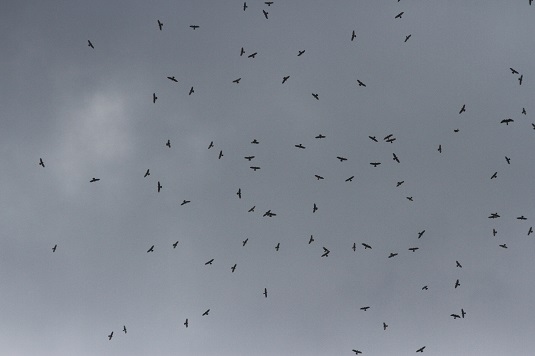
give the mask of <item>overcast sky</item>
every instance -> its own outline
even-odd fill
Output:
[[[534,84],[535,8],[526,0],[328,1],[248,1],[244,12],[242,1],[74,1],[6,1],[0,10],[0,145],[1,149],[0,354],[17,355],[351,355],[355,349],[366,355],[413,355],[421,346],[428,355],[529,355],[534,350],[535,234],[528,234],[534,222],[535,130]]]

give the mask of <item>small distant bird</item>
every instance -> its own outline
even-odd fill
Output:
[[[462,268],[462,265],[458,262],[460,261],[456,261],[456,267]]]
[[[466,111],[465,108],[465,103],[460,110],[459,113],[460,114]]]
[[[326,249],[328,248],[323,247],[324,252],[321,257],[328,257],[328,256],[330,252],[330,250]]]
[[[347,158],[339,156],[335,157],[340,160],[340,162],[346,161],[347,159]]]
[[[527,218],[522,215],[522,216],[517,217],[518,220],[527,220]]]
[[[415,351],[417,352],[421,352],[422,354],[426,346],[424,346],[419,349]]]
[[[244,56],[242,55],[245,54],[244,48],[242,47],[241,46],[240,56]]]
[[[361,307],[360,310],[367,311],[370,307],[371,306],[367,306],[365,307]]]
[[[149,249],[148,251],[147,249],[147,253],[152,252],[154,252],[154,245],[152,245]]]
[[[404,182],[405,181],[399,181],[396,183],[396,187],[397,187],[401,186]]]
[[[514,122],[514,120],[509,118],[505,119],[504,119],[500,121],[500,123],[504,123],[508,126],[509,123]]]
[[[188,319],[187,317],[184,323],[185,327],[188,328],[189,322],[188,324]]]
[[[261,168],[257,166],[251,166],[250,168],[254,170],[252,171],[255,171]]]
[[[378,142],[378,139],[377,141],[376,136],[368,136],[369,138],[375,142]]]
[[[239,199],[241,199],[241,188],[239,188],[236,194],[238,195]]]
[[[428,286],[426,285],[422,287],[422,290],[428,290]]]
[[[277,243],[276,247],[275,245],[275,250],[278,251],[279,251],[280,245],[280,243]]]
[[[296,144],[298,145],[293,145],[297,148],[305,149],[306,147],[301,144]]]
[[[271,210],[266,211],[263,215],[263,217],[271,217],[276,216],[276,214],[271,212]]]
[[[266,19],[268,19],[268,15],[269,13],[264,10],[262,10],[264,15]]]
[[[389,139],[393,136],[393,135],[394,134],[390,134],[386,136],[382,139],[385,140],[385,141]]]
[[[239,83],[241,79],[241,78],[242,77],[238,78],[232,81],[234,83],[239,84]]]
[[[354,177],[355,176],[352,176],[348,178],[344,181],[348,182],[352,181]]]
[[[190,94],[194,93],[194,87],[192,86],[190,90],[188,95],[192,95]]]
[[[109,340],[111,340],[113,336],[113,330],[108,336]]]
[[[373,166],[376,167],[382,163],[379,162],[372,162],[369,164]]]
[[[200,27],[197,25],[190,25],[189,27],[193,29],[194,30],[195,30]]]
[[[179,242],[180,241],[175,241],[177,242],[173,243],[173,245],[172,245],[175,250],[177,246]]]
[[[267,288],[265,288],[263,293],[265,297],[266,299],[267,297]]]
[[[126,327],[124,324],[123,326],[123,331],[126,335],[127,331]]]
[[[190,200],[182,200],[184,201],[180,204],[181,206],[187,204],[191,202]]]
[[[232,273],[234,273],[236,268],[237,264],[234,264],[231,268]]]
[[[453,314],[449,315],[451,316],[455,319],[459,318],[461,317],[457,314]]]
[[[397,163],[401,163],[400,162],[396,154],[394,152],[393,154],[393,161],[394,159]]]
[[[519,84],[520,85],[522,85],[523,75],[522,75],[518,78]]]
[[[455,289],[460,286],[460,283],[458,278],[455,283]]]
[[[212,259],[208,261],[204,264],[207,265],[212,265],[214,260],[215,259]]]
[[[243,11],[245,11],[248,6],[247,5],[245,1],[243,4]]]
[[[359,350],[353,349],[351,350],[356,354],[361,354],[363,353]]]
[[[497,213],[491,213],[491,215],[487,218],[491,218],[493,219],[498,218],[501,216]]]
[[[153,103],[155,103],[158,98],[154,92],[152,97],[153,99]]]
[[[203,316],[207,316],[209,313],[210,309],[206,310],[202,315]]]
[[[55,245],[54,246],[52,249],[53,252],[55,252],[57,248],[57,244]]]
[[[222,159],[220,158],[223,157],[223,154],[221,149],[219,155],[218,159]]]
[[[254,212],[255,206],[254,206],[247,211],[249,212]]]
[[[213,141],[211,141],[208,147],[208,149],[212,148],[214,146]]]
[[[305,53],[305,50],[301,50],[303,51],[299,50],[298,53],[297,57],[298,56],[300,56]]]
[[[319,100],[319,94],[316,93],[312,93],[312,96],[317,100]]]
[[[157,20],[160,32],[161,30],[162,32],[163,24],[160,20],[159,20]]]
[[[384,322],[383,323],[383,330],[387,330],[385,329],[389,326]]]
[[[284,78],[283,76],[282,84],[283,84],[291,77],[289,76],[285,76]]]
[[[354,41],[355,37],[356,39],[356,34],[354,30],[352,32],[351,41]]]
[[[257,54],[257,52],[255,52],[251,54],[247,57],[250,58],[255,58],[255,57]]]
[[[41,161],[39,161],[39,165],[41,165],[44,169],[45,165],[42,159],[42,158],[38,159]]]
[[[420,248],[417,247],[414,247],[407,249],[411,251],[414,252]]]
[[[259,144],[259,141],[257,139],[253,139],[253,141],[251,141],[251,144]]]
[[[324,179],[324,177],[317,175],[314,176],[318,179],[316,180],[320,180]]]
[[[308,244],[311,244],[314,240],[313,235],[311,235],[309,240]]]
[[[510,158],[506,156],[505,157],[505,158],[507,162],[507,164],[510,164]]]
[[[519,74],[519,72],[512,68],[510,68],[510,69],[513,75],[514,74]]]
[[[405,42],[409,41],[407,40],[413,35],[410,34],[408,35],[407,35],[404,41]]]
[[[324,135],[320,134],[314,137],[317,139],[321,139],[327,137]]]
[[[461,309],[461,317],[464,318],[466,314],[467,313],[463,310],[465,309]]]
[[[398,255],[398,253],[389,253],[391,254],[387,257],[390,258],[394,257]]]
[[[254,158],[256,157],[254,156],[247,156],[243,158],[248,159],[246,160],[250,161]]]
[[[361,81],[357,79],[357,82],[359,86],[367,87],[366,86],[366,84],[365,84]]]
[[[161,181],[156,182],[158,183],[157,185],[157,189],[158,193],[160,192],[163,187],[160,182]]]
[[[170,148],[171,148],[171,144],[169,138],[166,144],[167,147]]]
[[[365,249],[372,249],[372,248],[369,244],[363,243],[361,244],[363,245]]]
[[[150,175],[150,169],[147,169],[146,173],[144,174],[144,178]]]
[[[459,132],[459,129],[454,129],[454,132],[457,132],[455,133]]]
[[[245,246],[248,241],[248,238],[247,238],[243,241],[242,242],[242,246]]]
[[[535,123],[532,123],[532,127],[535,131]]]
[[[94,49],[94,47],[91,41],[89,39],[88,41],[88,46]]]
[[[495,172],[491,177],[490,179],[498,178],[497,177],[497,172]]]
[[[400,12],[399,14],[394,17],[397,18],[402,18],[402,16],[404,13],[405,12]]]
[[[530,227],[527,234],[529,236],[532,232],[533,234],[533,229],[534,228]]]
[[[412,196],[409,196],[405,198],[409,200],[409,201],[413,201],[413,200]]]
[[[315,213],[318,209],[317,205],[314,203],[313,208],[313,213]]]
[[[98,178],[93,178],[89,181],[92,182],[96,182],[101,180]]]
[[[418,233],[418,239],[420,239],[425,232],[425,230],[422,230],[422,231]]]
[[[493,227],[493,236],[496,236],[497,230],[496,231]]]
[[[353,244],[352,248],[355,253],[356,250],[356,243],[353,243]]]
[[[439,153],[442,153],[442,148],[440,144],[438,148],[439,149],[437,149]]]
[[[506,244],[503,244],[499,245],[499,246],[506,249],[507,248],[508,248]]]
[[[270,4],[273,4],[273,2],[271,1],[266,1],[268,2],[264,2],[268,7],[272,5]]]
[[[525,108],[522,108],[522,114],[527,115]]]

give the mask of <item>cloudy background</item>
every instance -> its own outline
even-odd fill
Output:
[[[370,355],[409,355],[423,346],[428,355],[531,354],[535,345],[534,270],[535,234],[527,235],[534,218],[535,141],[533,95],[534,11],[527,0],[503,1],[276,1],[269,7],[261,1],[248,1],[246,12],[241,1],[191,1],[6,1],[0,10],[0,145],[1,149],[0,200],[0,353],[8,355],[345,355],[356,349]],[[464,319],[451,318],[463,308],[467,313]],[[391,133],[397,139],[391,144],[382,139]],[[500,123],[505,117],[515,121],[508,125]],[[278,215],[262,217],[268,209]],[[488,219],[496,211],[501,218]],[[382,162],[376,169],[369,162]]]

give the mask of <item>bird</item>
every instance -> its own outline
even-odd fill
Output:
[[[400,12],[399,14],[394,17],[397,18],[402,18],[402,16],[404,13],[405,12]]]
[[[144,178],[150,175],[150,169],[147,169],[147,170],[144,175]]]
[[[502,244],[500,245],[499,246],[505,249],[508,248],[506,244]]]
[[[313,235],[311,235],[309,240],[308,244],[311,244],[314,240]]]
[[[319,100],[319,94],[316,93],[312,93],[312,96],[317,100]]]
[[[188,328],[189,322],[188,324],[188,319],[187,317],[184,323],[185,327]]]
[[[167,147],[170,148],[171,148],[171,144],[169,138],[166,144]]]
[[[210,310],[211,309],[207,309],[202,315],[203,316],[207,316],[209,314]]]
[[[223,154],[221,149],[219,155],[218,159],[222,159],[220,158],[224,155]]]
[[[512,68],[510,68],[510,69],[513,75],[514,74],[519,74],[519,72]]]
[[[245,11],[248,6],[247,5],[245,1],[243,4],[243,11]]]
[[[519,84],[520,85],[522,85],[523,75],[522,75],[518,78]]]
[[[390,134],[386,136],[382,139],[385,140],[385,141],[389,139],[393,136],[393,135],[394,134]]]
[[[271,212],[271,210],[266,211],[263,215],[263,217],[271,217],[276,216],[276,214]]]
[[[160,182],[159,180],[158,183],[157,188],[158,194],[160,192],[163,187]]]
[[[493,236],[496,236],[497,230],[496,231],[493,227]]]
[[[189,27],[193,29],[194,30],[195,30],[200,27],[197,25],[190,25]]]
[[[247,238],[243,241],[242,242],[242,246],[245,246],[248,241],[248,238]]]
[[[187,204],[191,202],[190,200],[183,200],[181,204],[180,203],[181,206]]]
[[[422,290],[428,290],[428,286],[426,285],[422,287]]]
[[[54,246],[52,249],[53,252],[55,252],[57,248],[57,244],[55,245]]]
[[[351,41],[354,41],[355,37],[356,39],[356,34],[354,30],[352,32]]]
[[[250,161],[254,158],[256,157],[254,156],[247,156],[243,158],[248,159],[246,160]]]
[[[250,168],[254,170],[252,171],[255,171],[261,168],[257,166],[251,166]]]
[[[318,179],[316,180],[322,180],[325,178],[323,176],[316,175],[314,176]]]
[[[232,273],[234,273],[236,268],[237,264],[234,264],[231,268]]]
[[[280,245],[280,243],[277,243],[276,247],[275,245],[275,250],[278,251],[279,251]]]
[[[268,2],[264,2],[268,7],[272,5],[270,4],[273,4],[273,2],[271,1],[266,1]]]
[[[409,196],[405,198],[409,200],[409,201],[413,201],[413,200],[412,196]]]
[[[353,244],[352,248],[355,253],[356,250],[356,243],[353,243]]]
[[[255,206],[254,206],[247,211],[249,212],[254,212]]]
[[[371,306],[367,306],[365,307],[361,307],[360,310],[367,311],[370,307]]]
[[[361,81],[357,79],[357,82],[359,86],[367,87],[366,86],[366,84],[365,84]]]
[[[533,234],[533,229],[534,228],[530,227],[527,234],[529,236],[532,232]]]
[[[160,32],[161,30],[162,32],[163,24],[160,20],[159,20],[157,20]]]
[[[298,55],[296,56],[300,56],[305,53],[305,50],[298,50]]]
[[[462,268],[462,265],[458,262],[460,261],[456,261],[456,267]]]
[[[465,108],[465,103],[460,110],[459,113],[460,114],[466,111]]]
[[[373,166],[376,167],[382,163],[379,162],[372,162],[369,164]]]
[[[356,354],[361,354],[363,353],[359,350],[353,349],[351,350]]]
[[[251,144],[259,144],[259,141],[257,139],[253,139],[253,141],[251,141]]]
[[[124,324],[123,326],[123,331],[126,335],[127,331],[126,327]]]
[[[239,199],[241,199],[241,188],[239,188],[236,194],[238,195]]]
[[[522,108],[522,114],[527,115],[525,108]]]
[[[369,244],[363,243],[361,244],[363,245],[365,249],[372,249],[372,248]]]
[[[266,12],[268,11],[262,10],[264,15],[267,20],[268,18],[268,14],[270,13]]]
[[[241,46],[240,56],[244,56],[242,55],[245,54],[244,48],[242,47]]]
[[[306,147],[301,144],[295,144],[297,145],[293,145],[297,148],[305,149]]]
[[[410,250],[413,252],[414,252],[420,248],[417,247],[414,247],[407,249]]]
[[[213,141],[211,141],[208,147],[208,149],[212,148],[214,146]]]
[[[393,154],[393,160],[394,160],[399,163],[400,163],[400,162],[396,154],[394,152]]]
[[[189,94],[187,95],[192,95],[190,94],[194,93],[194,89],[193,85],[190,89]]]
[[[509,118],[505,119],[504,119],[500,121],[500,123],[504,123],[508,126],[509,123],[514,122],[514,120]]]
[[[158,98],[154,92],[152,97],[153,99],[153,103],[155,103]]]
[[[232,81],[234,83],[239,84],[239,83],[241,79],[241,78],[242,77],[238,78]]]
[[[321,134],[318,135],[314,137],[317,139],[321,139],[327,137],[325,135]]]
[[[315,213],[318,209],[318,208],[316,204],[317,203],[314,203],[313,208],[313,213]]]
[[[284,78],[283,76],[282,84],[283,84],[291,77],[289,76],[285,76]]]
[[[405,181],[399,181],[396,183],[396,187],[397,187],[401,186],[404,182]]]
[[[96,182],[101,180],[98,178],[94,178],[94,177],[89,181],[92,182]]]
[[[438,148],[439,149],[437,149],[439,153],[442,153],[442,148],[440,144]]]
[[[344,181],[348,182],[352,181],[354,177],[355,176],[352,176],[348,178]]]
[[[267,288],[264,288],[264,292],[263,293],[266,299],[267,297]]]
[[[509,157],[505,156],[505,158],[507,162],[507,164],[510,164],[510,160],[511,160]]]
[[[39,165],[41,165],[44,169],[45,165],[43,161],[41,157],[39,160]]]
[[[91,41],[89,39],[88,41],[88,46],[92,48],[93,50],[94,48],[94,47]]]
[[[455,289],[460,286],[459,279],[457,279],[455,283],[455,287],[454,285]]]
[[[413,35],[410,34],[408,35],[407,35],[404,41],[405,42],[409,41],[407,40]]]
[[[498,218],[501,216],[497,213],[491,213],[491,215],[487,218],[491,218],[493,219]]]
[[[418,232],[418,239],[420,239],[425,232],[427,230],[423,230],[420,232]]]
[[[323,247],[324,252],[321,257],[328,257],[328,256],[330,252],[330,250],[326,249],[328,248]]]
[[[461,317],[457,314],[453,314],[449,315],[451,316],[455,319],[459,318]]]
[[[394,257],[398,255],[398,253],[389,253],[391,254],[387,257],[390,258]]]
[[[466,314],[467,313],[463,310],[465,309],[461,309],[461,317],[464,318]]]
[[[346,161],[347,159],[347,158],[339,156],[335,157],[340,160],[340,162]]]
[[[214,260],[215,259],[212,259],[208,261],[204,264],[207,265],[212,265],[212,264]]]
[[[522,216],[517,217],[516,219],[521,220],[527,220],[527,218],[522,215]]]
[[[385,329],[389,326],[384,322],[383,323],[383,330],[387,330]]]
[[[377,141],[376,136],[368,136],[369,138],[375,142],[378,142],[378,139]]]
[[[424,346],[419,349],[415,351],[417,352],[421,352],[422,354],[426,346]]]
[[[497,177],[497,172],[495,172],[491,177],[490,179],[498,178]]]
[[[152,245],[149,249],[148,251],[147,249],[147,253],[152,252],[154,252],[154,245]]]
[[[174,247],[172,248],[176,249],[177,245],[178,245],[179,241],[177,241],[171,245]]]
[[[535,131],[535,123],[532,123],[532,127]]]
[[[386,140],[386,142],[393,143],[396,139],[397,138],[393,138]]]
[[[113,336],[113,330],[108,336],[109,340],[111,340]]]
[[[257,52],[255,52],[251,54],[247,57],[250,58],[255,58],[255,57],[257,54]]]

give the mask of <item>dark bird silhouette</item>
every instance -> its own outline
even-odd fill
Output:
[[[316,180],[320,180],[324,179],[324,177],[317,175],[314,176],[318,179]]]
[[[190,95],[195,92],[194,89],[193,85],[190,89],[188,96],[189,95]]]
[[[505,158],[507,162],[507,164],[510,164],[510,158],[506,156],[505,157]]]
[[[126,327],[124,324],[123,326],[123,331],[126,335],[127,331]]]
[[[404,182],[405,181],[399,181],[396,183],[396,187],[397,187],[401,186]]]
[[[275,250],[278,251],[279,251],[280,245],[280,243],[277,243],[276,247],[275,245]]]
[[[222,159],[220,158],[223,157],[223,154],[221,149],[219,155],[218,159]]]
[[[517,217],[516,219],[521,220],[527,220],[527,218],[522,215],[522,216]]]
[[[422,287],[422,290],[428,290],[428,286],[426,285]]]
[[[354,177],[355,176],[352,176],[348,178],[344,181],[348,182],[352,181]]]
[[[405,42],[409,41],[407,40],[413,35],[410,34],[408,35],[407,35],[404,41]]]
[[[316,93],[312,93],[312,96],[317,100],[319,100],[319,94]]]
[[[496,231],[493,227],[493,236],[496,236],[497,230]]]
[[[427,230],[422,230],[422,231],[418,233],[418,239],[420,239],[425,232]]]
[[[527,115],[525,108],[522,108],[522,114]]]
[[[413,201],[413,200],[412,196],[409,196],[405,198],[409,200],[409,201]]]
[[[167,142],[166,141],[166,146],[169,148],[171,148],[171,144],[169,138]]]
[[[267,1],[269,2],[264,2],[268,7],[272,5],[270,4],[273,4],[273,2],[271,1]]]
[[[147,253],[152,252],[154,252],[154,245],[152,245],[149,249],[148,251],[147,249]]]
[[[237,264],[234,264],[231,268],[232,273],[234,273],[236,268]]]
[[[522,75],[518,78],[519,84],[520,85],[522,85],[523,75]]]
[[[109,340],[111,340],[113,336],[113,330],[108,336]]]
[[[504,119],[500,121],[500,123],[504,123],[508,126],[509,123],[514,122],[514,120],[509,118],[505,119]]]
[[[254,158],[256,157],[254,156],[247,156],[243,158],[248,159],[246,160],[250,161]]]
[[[160,32],[161,30],[162,32],[163,24],[160,20],[159,20],[157,20]]]
[[[351,41],[354,41],[355,37],[356,39],[356,34],[354,30],[352,32]]]
[[[57,244],[55,245],[54,246],[52,249],[53,252],[55,252],[57,248]]]
[[[493,219],[498,218],[501,216],[497,213],[491,213],[491,215],[487,218],[491,218]]]
[[[283,84],[291,77],[289,76],[285,76],[284,78],[283,76],[282,84]]]
[[[417,352],[421,352],[422,354],[426,346],[424,346],[419,349],[415,351]]]
[[[254,170],[252,171],[255,171],[261,168],[257,166],[251,166],[250,168]]]
[[[96,182],[101,180],[98,178],[93,178],[89,181],[92,182]]]
[[[387,330],[385,329],[389,326],[384,322],[383,323],[383,330]]]
[[[367,306],[365,307],[361,307],[360,310],[366,311],[371,307]]]
[[[208,261],[204,264],[207,265],[212,265],[212,264],[214,260],[215,259],[212,259]]]
[[[248,238],[247,238],[243,241],[242,242],[242,246],[245,246],[248,241]]]
[[[94,48],[94,47],[91,41],[89,39],[88,41],[88,46],[92,48],[93,50]]]
[[[394,257],[398,255],[398,253],[389,253],[391,254],[387,257],[390,258]]]
[[[263,215],[263,217],[271,217],[276,216],[276,214],[272,212],[270,211],[272,210],[270,210],[266,211]]]
[[[158,181],[157,188],[158,194],[160,192],[163,187],[160,183],[160,181]]]
[[[315,213],[318,209],[317,205],[314,203],[313,208],[313,213]]]
[[[513,75],[514,74],[519,74],[519,72],[512,68],[510,68],[510,69]]]
[[[387,139],[386,142],[391,143],[392,143],[397,139],[395,138],[389,138],[391,139]]]
[[[459,113],[460,114],[466,111],[465,108],[465,103],[460,110]]]
[[[449,315],[451,316],[455,319],[459,318],[461,317],[457,314],[453,314]]]
[[[239,84],[239,83],[241,79],[241,78],[242,77],[238,78],[232,81],[234,83]]]
[[[535,131],[535,123],[532,123],[532,127]]]
[[[362,352],[360,350],[352,349],[353,352],[358,355],[358,354],[362,354]]]
[[[440,144],[438,148],[439,149],[437,149],[439,153],[442,153],[442,148]]]
[[[497,178],[497,172],[495,172],[491,177],[490,179],[494,179]]]
[[[459,132],[459,129],[454,129],[454,132],[457,132],[455,133]]]
[[[456,267],[462,268],[462,265],[458,262],[460,261],[456,261]]]
[[[262,10],[264,15],[267,20],[268,18],[268,14],[270,13],[266,12],[268,11]]]
[[[499,246],[506,249],[507,248],[508,248],[506,244],[503,244],[499,245]]]
[[[194,30],[195,30],[200,27],[197,25],[190,25],[189,27],[193,29]]]
[[[326,249],[328,248],[323,247],[324,253],[320,256],[323,257],[328,257],[328,256],[330,252],[330,250]]]
[[[191,202],[190,200],[182,200],[184,201],[180,204],[181,206],[187,204]]]
[[[257,52],[255,52],[251,54],[247,57],[250,58],[255,58],[255,57],[257,54]]]
[[[534,228],[530,227],[527,234],[529,236],[532,232],[533,234],[533,229]]]
[[[365,249],[372,249],[372,248],[369,244],[363,243],[361,244],[363,245]]]
[[[394,17],[397,18],[402,18],[402,16],[404,13],[405,12],[400,12],[399,14]]]
[[[367,87],[366,86],[366,84],[365,84],[361,81],[357,79],[357,82],[359,86]]]
[[[253,141],[251,141],[251,144],[259,144],[259,140],[258,142],[257,139],[253,139]]]
[[[393,161],[394,159],[397,163],[401,163],[400,162],[396,154],[394,152],[393,154]]]
[[[254,212],[255,206],[254,206],[247,211],[249,212]]]
[[[460,283],[458,278],[455,283],[455,289],[460,286]]]
[[[144,178],[150,175],[150,171],[148,168],[145,174],[144,173]]]
[[[407,249],[411,251],[414,252],[420,248],[417,247],[414,247]]]
[[[241,188],[239,188],[236,194],[238,195],[239,199],[241,199]]]
[[[373,166],[376,167],[382,163],[379,162],[372,162],[369,164]]]
[[[265,297],[266,299],[267,297],[267,288],[265,288],[263,293]]]
[[[244,56],[242,55],[245,54],[244,48],[242,47],[241,46],[240,56]]]
[[[296,144],[298,145],[293,145],[297,148],[305,149],[306,147],[301,144]]]
[[[340,162],[346,161],[347,159],[347,158],[339,156],[335,157],[340,160]]]
[[[298,53],[297,57],[298,56],[300,56],[305,53],[305,50],[299,50]]]
[[[309,240],[308,244],[311,244],[314,240],[313,235],[311,235]]]
[[[202,315],[203,316],[207,316],[209,314],[210,310],[211,309],[207,309]]]
[[[211,141],[208,147],[208,149],[212,148],[214,146],[213,141]]]
[[[461,309],[461,317],[464,318],[466,314],[467,313],[463,310],[465,309]]]
[[[248,6],[247,5],[245,1],[243,4],[243,11],[245,11]]]
[[[176,249],[177,245],[178,245],[179,241],[177,241],[171,245],[174,247],[172,248]]]
[[[41,165],[44,169],[45,165],[43,161],[41,157],[39,160],[39,165]]]
[[[375,142],[379,142],[378,141],[375,136],[368,136],[369,138]]]
[[[158,98],[154,92],[152,97],[153,99],[153,103],[155,103]]]
[[[356,251],[356,243],[353,243],[353,244],[352,248],[355,253]]]
[[[184,324],[187,329],[189,325],[188,321],[188,318],[187,317],[184,323]]]
[[[393,134],[390,134],[386,136],[382,139],[386,141],[387,140],[391,138],[392,136],[393,138]]]

